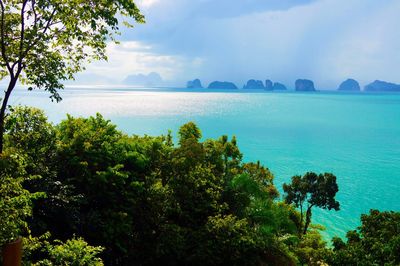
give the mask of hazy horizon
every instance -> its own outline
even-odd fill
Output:
[[[102,85],[123,86],[125,80],[132,76],[131,80],[141,80],[128,85],[143,87],[185,87],[187,81],[199,78],[205,87],[214,80],[234,82],[240,89],[249,79],[263,80],[269,79],[284,84],[292,90],[296,79],[312,79],[317,90],[336,90],[341,82],[349,78],[357,80],[362,88],[377,79],[400,84],[400,77],[397,72],[400,67],[400,55],[397,51],[400,46],[400,23],[397,12],[400,8],[400,1],[394,0],[258,0],[244,0],[233,5],[227,0],[214,1],[208,0],[137,0],[137,4],[146,17],[146,23],[137,25],[132,29],[122,27],[121,44],[108,43],[107,53],[109,61],[92,62],[86,66],[87,70],[76,75],[76,80],[65,82],[69,86],[85,86]],[[159,74],[156,84],[143,81],[148,74],[154,72]]]
[[[123,29],[120,45],[109,44],[108,49],[109,62],[97,62],[88,66],[86,71],[78,75],[75,84],[120,84],[128,75],[147,74],[153,72],[159,73],[165,85],[177,87],[184,86],[187,80],[198,78],[207,84],[213,80],[232,81],[240,87],[249,79],[270,80],[282,82],[291,88],[297,78],[312,79],[315,83],[317,89],[336,89],[341,82],[348,78],[355,78],[363,86],[377,79],[396,83],[400,83],[400,78],[396,70],[400,68],[400,54],[396,51],[400,45],[400,22],[397,11],[400,10],[400,1],[392,0],[377,1],[373,0],[287,0],[283,1],[247,0],[233,5],[227,0],[216,1],[206,0],[173,0],[169,1],[153,0],[139,0],[138,5],[146,17],[146,24],[137,25],[132,29]]]

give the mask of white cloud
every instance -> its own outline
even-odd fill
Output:
[[[150,51],[152,48],[152,46],[143,44],[143,43],[136,41],[127,41],[123,42],[119,43],[121,44],[115,45],[114,43],[110,44],[113,46],[108,46],[109,51],[108,51],[110,54],[110,48],[114,49],[117,48],[118,50],[131,51],[135,52],[140,51]]]
[[[159,1],[161,0],[139,0],[138,2],[138,6],[143,8],[147,8],[146,9],[151,7],[161,2]]]
[[[152,72],[156,72],[160,74],[165,81],[176,80],[182,81],[184,80],[185,73],[190,72],[191,69],[195,69],[201,67],[204,61],[200,58],[188,59],[183,56],[153,53],[151,46],[135,41],[127,41],[119,44],[109,43],[107,49],[108,61],[95,62],[87,66],[87,70],[77,78],[77,83],[108,83],[119,84],[129,75],[142,73],[145,74]],[[92,80],[88,80],[92,76]]]
[[[292,86],[296,78],[313,78],[319,88],[335,88],[344,78],[353,77],[365,84],[375,79],[381,79],[400,83],[397,71],[400,67],[400,54],[397,49],[400,45],[400,21],[397,14],[400,9],[400,0],[338,0],[300,1],[304,5],[295,5],[296,1],[285,0],[286,3],[294,3],[290,9],[268,9],[266,4],[260,0],[251,0],[252,6],[238,15],[238,8],[226,15],[224,8],[228,6],[227,1],[201,0],[150,0],[138,2],[148,8],[145,10],[147,23],[123,33],[124,42],[119,46],[109,45],[109,63],[96,63],[88,67],[89,72],[116,80],[122,80],[130,74],[158,72],[166,79],[175,81],[177,85],[182,84],[186,79],[201,78],[204,83],[217,79],[234,81],[240,85],[250,78],[264,79],[269,78]],[[215,11],[208,17],[205,7],[221,11],[220,17]],[[261,3],[259,10],[255,3]]]

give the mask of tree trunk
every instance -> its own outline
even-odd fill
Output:
[[[3,111],[3,107],[0,111],[0,154],[2,154],[3,150],[3,143],[4,141],[3,142],[4,134],[4,125],[5,115],[5,111]]]
[[[300,208],[300,222],[297,226],[298,232],[299,237],[301,238],[302,234],[303,218],[303,204],[301,201]]]
[[[306,214],[306,220],[303,233],[304,236],[307,232],[308,226],[310,225],[311,221],[311,217],[312,215],[311,210],[312,206],[311,206],[309,207],[308,208]]]
[[[5,93],[4,100],[3,98],[2,103],[0,111],[0,155],[3,151],[4,145],[5,122],[5,117],[8,101],[11,94],[11,93],[15,87],[17,79],[18,78],[13,78],[15,79],[11,79],[7,89]]]

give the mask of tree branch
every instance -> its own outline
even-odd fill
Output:
[[[17,60],[13,63],[11,67],[11,70],[14,74],[14,69],[16,65],[17,67],[17,73],[22,67],[22,61],[23,57],[22,56],[23,48],[23,44],[25,37],[25,9],[28,2],[28,0],[24,0],[23,4],[22,5],[20,16],[21,20],[21,30],[20,35],[21,36],[12,38],[15,40],[19,39],[19,45],[18,60]],[[16,74],[15,76],[17,77],[20,76]]]
[[[24,16],[26,4],[27,4],[28,0],[24,0],[21,10],[21,28],[20,39],[19,56],[19,60],[21,63],[22,58],[21,57],[23,48],[23,44],[25,35],[25,16]],[[20,65],[20,63],[18,64]]]
[[[56,8],[55,10],[54,8],[47,22],[45,28],[44,26],[43,31],[41,35],[39,35],[39,37],[30,44],[28,45],[26,49],[22,55],[22,58],[24,58],[35,45],[40,41],[42,36],[46,34],[47,30],[53,25],[52,22],[52,20],[56,12]]]
[[[38,19],[38,16],[35,8],[36,4],[36,0],[32,0],[32,6],[31,4],[32,11],[34,15],[34,23],[33,27],[36,28]]]
[[[300,211],[300,224],[298,229],[300,237],[301,235],[303,223],[303,202],[304,201],[300,200],[300,205],[299,203]]]
[[[4,4],[2,0],[0,0],[1,14],[1,19],[0,24],[1,30],[0,28],[1,40],[1,51],[2,57],[9,72],[11,77],[13,78],[14,76],[14,74],[11,67],[7,57],[6,50],[5,42],[4,38],[5,36],[4,27],[4,23],[5,9]]]
[[[22,64],[23,56],[22,58],[23,47],[25,36],[25,8],[28,2],[28,0],[24,0],[21,10],[21,27],[20,40],[19,53],[19,57],[17,63],[17,70],[16,77],[17,79],[22,70]],[[12,69],[14,68],[15,64],[14,64]]]

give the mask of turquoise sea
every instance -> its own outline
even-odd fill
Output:
[[[61,92],[63,99],[62,103],[51,103],[46,92],[28,92],[19,88],[11,99],[11,104],[26,104],[44,109],[51,120],[56,123],[63,119],[67,113],[77,116],[88,116],[99,112],[117,124],[120,129],[130,134],[140,134],[157,135],[166,133],[170,128],[175,134],[179,126],[189,121],[195,121],[202,130],[204,138],[216,138],[223,134],[234,135],[238,138],[238,143],[247,161],[259,160],[274,173],[276,186],[280,189],[284,182],[289,182],[292,175],[304,173],[308,171],[325,172],[332,172],[338,177],[339,191],[337,198],[342,206],[339,212],[332,211],[314,210],[313,222],[323,224],[327,229],[324,235],[329,238],[335,235],[344,236],[345,232],[359,225],[360,214],[368,212],[370,208],[400,211],[400,94],[374,94],[360,93],[356,94],[327,92],[307,93],[281,93],[220,91],[171,89],[141,89],[96,87],[98,88],[71,88]]]

